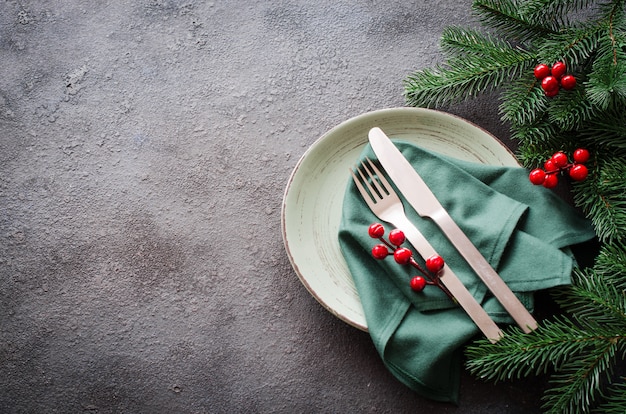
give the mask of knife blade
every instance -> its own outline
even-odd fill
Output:
[[[470,240],[454,221],[447,212],[418,173],[387,136],[380,128],[375,127],[369,131],[369,142],[382,166],[406,199],[419,215],[433,220],[506,310],[526,334],[537,328],[537,322]]]

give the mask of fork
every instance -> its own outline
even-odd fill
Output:
[[[421,256],[427,258],[437,254],[435,250],[422,234],[406,216],[402,202],[385,177],[371,160],[366,157],[366,162],[361,160],[361,167],[355,167],[358,177],[352,168],[350,170],[353,180],[361,195],[372,212],[381,220],[389,223],[404,232],[406,237]],[[504,334],[453,272],[446,263],[439,274],[439,279],[485,336],[493,343],[497,342]]]

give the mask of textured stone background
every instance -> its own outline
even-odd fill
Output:
[[[402,80],[415,69],[431,66],[441,59],[438,44],[444,26],[470,23],[470,1],[329,0],[219,1],[47,1],[1,1],[0,7],[0,413],[264,413],[327,412],[536,413],[542,382],[529,381],[491,385],[464,375],[460,407],[423,400],[395,380],[383,367],[367,335],[343,323],[322,308],[299,282],[286,257],[280,230],[280,208],[285,185],[300,156],[322,134],[340,122],[367,111],[403,105]],[[507,128],[499,123],[496,102],[488,97],[449,109],[507,140]]]

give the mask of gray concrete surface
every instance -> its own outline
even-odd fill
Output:
[[[445,25],[470,23],[470,1],[333,1],[329,0],[223,1],[66,1],[7,0],[0,3],[0,413],[355,413],[529,413],[538,411],[541,380],[489,385],[464,374],[460,407],[423,400],[395,380],[382,366],[367,334],[347,325],[328,313],[307,293],[290,266],[280,234],[280,208],[286,181],[302,153],[324,132],[344,120],[371,110],[404,105],[401,81],[414,69],[430,66],[441,59],[437,42]],[[487,98],[449,109],[507,140],[507,128],[498,122],[497,101]]]

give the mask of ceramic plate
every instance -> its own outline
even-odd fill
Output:
[[[368,140],[368,131],[373,127],[380,127],[389,137],[402,139],[443,154],[470,161],[496,165],[519,166],[515,156],[495,137],[471,123],[458,117],[438,111],[416,108],[394,108],[370,112],[345,121],[322,136],[304,153],[291,175],[284,194],[281,217],[283,238],[286,250],[296,274],[307,289],[325,308],[344,321],[362,330],[367,330],[367,325],[360,300],[352,278],[340,250],[337,235],[340,222],[344,194],[350,176],[349,168],[353,166]]]

